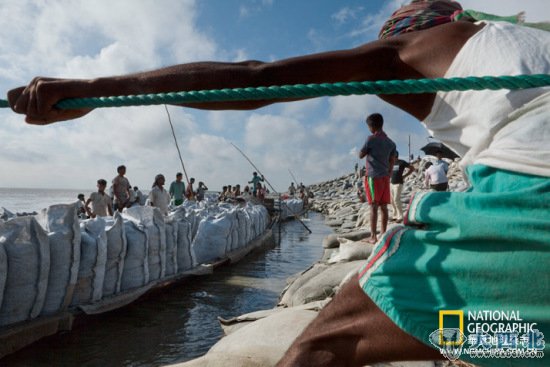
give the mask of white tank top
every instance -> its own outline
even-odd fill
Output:
[[[530,174],[550,177],[550,87],[512,91],[508,90],[489,91],[438,92],[431,111],[424,123],[432,135],[446,144],[463,157],[461,165],[483,164],[497,168]],[[486,26],[469,39],[456,56],[445,77],[490,76],[533,74],[550,74],[550,32],[543,31],[504,22],[485,22]]]

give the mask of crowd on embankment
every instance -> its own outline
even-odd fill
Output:
[[[344,282],[355,274],[372,252],[374,245],[364,241],[370,236],[369,227],[369,205],[361,200],[362,185],[357,184],[363,180],[359,171],[336,179],[308,186],[307,190],[314,195],[308,208],[325,214],[326,222],[336,233],[326,237],[321,245],[325,248],[323,257],[309,268],[287,280],[287,286],[281,294],[278,305],[272,309],[254,312],[225,320],[219,318],[225,336],[202,357],[177,365],[179,367],[211,367],[233,365],[256,367],[274,366],[294,340],[332,298]],[[415,171],[404,180],[400,201],[407,203],[414,191],[425,190],[425,169],[433,159],[425,158],[414,162]],[[470,366],[460,361],[426,361],[422,362],[403,362],[381,363],[374,365],[380,367],[431,367]],[[463,177],[457,161],[449,163],[448,178],[450,191],[464,191],[468,186]]]

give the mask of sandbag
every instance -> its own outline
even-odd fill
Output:
[[[107,238],[105,230],[105,220],[98,216],[97,218],[84,221],[80,224],[81,232],[81,254],[80,263],[77,281],[71,305],[75,306],[82,305],[98,301],[102,299],[107,257]]]
[[[296,309],[287,309],[254,322],[238,330],[223,338],[209,350],[206,355],[194,361],[178,364],[179,367],[190,366],[227,367],[225,366],[259,367],[275,366],[295,339],[316,316],[318,312]]]
[[[50,245],[50,270],[45,302],[42,311],[42,315],[50,315],[66,309],[72,300],[74,289],[77,279],[80,260],[80,243],[81,239],[79,223],[77,215],[78,209],[77,203],[72,204],[60,204],[51,206],[43,210],[36,216],[37,220],[48,233]]]
[[[375,245],[365,242],[357,241],[353,241],[343,238],[338,238],[340,245],[339,249],[332,254],[332,256],[328,259],[327,263],[332,264],[342,262],[348,262],[356,260],[366,260],[370,255]]]
[[[369,230],[359,230],[355,231],[341,234],[331,234],[324,238],[322,243],[324,248],[335,248],[340,246],[340,242],[339,242],[338,238],[345,238],[350,240],[357,241],[365,238],[371,235]]]
[[[166,243],[166,266],[165,275],[166,277],[171,276],[177,273],[177,268],[178,264],[177,260],[177,241],[178,227],[178,223],[174,221],[165,221],[165,227],[166,235],[165,233]]]
[[[306,282],[290,296],[286,305],[290,307],[300,305],[319,300],[321,300],[334,295],[336,289],[347,275],[354,270],[358,270],[360,266],[364,264],[364,261],[353,261],[353,262],[334,264],[310,279]]]
[[[231,239],[230,250],[233,251],[237,250],[245,246],[247,244],[246,243],[245,239],[241,239],[240,235],[239,226],[239,222],[237,218],[237,214],[235,210],[230,213],[231,225],[232,223],[231,230]]]
[[[129,220],[136,222],[143,230],[147,237],[148,261],[149,282],[164,278],[166,267],[166,235],[164,217],[158,208],[147,206],[135,206],[124,210],[123,217]]]
[[[124,266],[121,281],[121,291],[124,291],[145,286],[149,281],[148,247],[147,235],[144,228],[143,228],[136,222],[130,220],[124,222],[124,230],[126,237],[127,247],[126,256],[124,260]]]
[[[175,222],[177,223],[177,266],[178,272],[182,272],[188,270],[192,268],[194,263],[194,256],[192,251],[191,242],[191,225],[186,219]]]
[[[243,247],[251,241],[249,225],[250,217],[247,212],[244,208],[238,208],[236,212],[237,225],[237,229],[239,233],[239,240],[245,245],[239,244]]]
[[[105,276],[103,286],[103,296],[106,297],[120,292],[125,260],[127,249],[126,235],[124,229],[124,225],[123,220],[119,212],[116,212],[113,218],[106,221],[107,253],[105,272]]]
[[[285,219],[294,217],[295,216],[300,214],[303,210],[303,201],[300,199],[288,199],[281,202],[281,219]]]
[[[231,228],[231,220],[225,216],[218,218],[209,218],[200,222],[197,234],[191,245],[195,256],[194,261],[195,261],[194,266],[198,266],[200,264],[210,263],[218,259],[224,258],[226,253],[227,239],[230,234]]]
[[[175,232],[175,237],[176,273],[180,273],[189,270],[193,267],[193,257],[191,249],[191,244],[192,240],[191,235],[191,225],[188,219],[187,210],[183,205],[176,208],[176,210],[170,213],[166,221],[171,223]],[[167,240],[167,252],[168,250],[168,238]]]
[[[227,319],[218,316],[218,320],[223,331],[224,331],[224,335],[228,335],[245,326],[260,319],[268,317],[276,313],[285,311],[288,308],[276,307],[276,308],[264,310],[256,311]],[[318,312],[328,304],[332,298],[328,298],[322,301],[317,301],[291,308],[297,311],[297,309],[314,311]]]
[[[0,284],[4,278],[3,295],[0,310],[0,326],[7,325],[35,318],[41,313],[44,304],[50,271],[50,248],[48,236],[45,230],[39,225],[34,217],[18,217],[0,225],[0,268],[3,275],[0,275]]]
[[[328,269],[328,265],[317,263],[309,268],[291,277],[292,279],[281,293],[280,299],[278,305],[286,306],[290,304],[292,298],[298,289],[299,289],[311,279],[315,277],[327,269]]]

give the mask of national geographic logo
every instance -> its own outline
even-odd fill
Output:
[[[468,311],[466,328],[465,326],[463,310],[439,310],[439,328],[433,331],[429,336],[430,343],[440,350],[443,356],[452,361],[458,359],[464,352],[472,358],[542,358],[544,354],[544,334],[534,327],[538,324],[525,322],[520,316],[519,310],[511,311],[494,310]],[[469,332],[467,337],[465,331]]]

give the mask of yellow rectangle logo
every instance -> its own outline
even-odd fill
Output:
[[[464,335],[464,310],[439,310],[439,341],[440,345],[444,345],[459,346],[463,344],[464,342],[462,335]],[[460,340],[456,341],[448,341],[444,340],[443,334],[444,326],[444,316],[458,316],[459,320]]]

